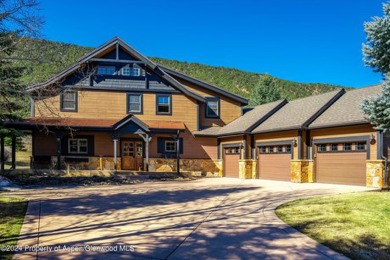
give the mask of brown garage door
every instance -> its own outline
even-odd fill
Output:
[[[259,177],[265,179],[279,180],[290,181],[290,168],[291,154],[259,154],[259,168],[258,166],[259,173]]]
[[[361,150],[357,149],[357,144],[348,145],[346,152],[344,149],[344,145],[334,145],[334,147],[323,145],[320,145],[323,147],[317,147],[316,162],[316,182],[354,185],[366,185],[366,157],[365,144],[361,144]],[[334,151],[330,150],[330,149],[334,148]]]
[[[227,177],[231,177],[238,178],[239,176],[239,164],[240,154],[240,150],[237,146],[232,148],[228,148],[224,149],[224,163],[223,161],[224,168],[224,176]]]

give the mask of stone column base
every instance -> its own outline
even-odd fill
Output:
[[[367,161],[366,162],[366,185],[367,187],[378,188],[384,188],[385,186],[385,161],[383,160],[369,160]]]
[[[239,162],[239,178],[242,179],[252,179],[254,175],[255,177],[256,175],[256,161],[251,159],[240,159]]]
[[[312,160],[291,160],[291,169],[290,167],[291,175],[291,182],[300,183],[313,183],[314,181],[314,164]]]

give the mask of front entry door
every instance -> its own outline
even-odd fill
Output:
[[[143,145],[141,141],[122,141],[122,159],[121,157],[122,163],[122,170],[135,170],[139,171],[143,170]]]

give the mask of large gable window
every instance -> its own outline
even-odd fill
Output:
[[[143,98],[142,94],[138,93],[134,94],[135,93],[129,93],[127,96],[127,112],[130,113],[136,113],[141,114],[143,109],[143,101],[142,103]]]
[[[61,96],[61,111],[77,111],[77,92],[75,91],[65,91]]]
[[[124,76],[132,76],[137,77],[141,75],[141,71],[140,68],[136,68],[124,67],[126,68],[122,68],[122,70],[121,74]]]
[[[172,108],[171,95],[157,95],[156,98],[156,114],[171,115],[172,113]]]
[[[98,66],[97,73],[99,75],[115,75],[116,70],[114,66]]]
[[[207,98],[206,101],[206,117],[209,118],[219,118],[220,114],[220,102],[219,98]]]
[[[72,139],[68,139],[68,153],[71,154],[88,154],[88,140],[83,138],[70,138]]]

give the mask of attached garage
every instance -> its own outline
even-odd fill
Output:
[[[291,154],[291,145],[279,145],[275,146],[262,146],[258,148],[258,177],[262,179],[278,180],[285,181],[290,181],[291,177],[290,176]]]
[[[366,142],[357,142],[355,143],[345,143],[339,144],[335,143],[329,144],[318,144],[316,147],[317,152],[316,153],[315,163],[316,167],[316,182],[323,183],[328,183],[352,185],[366,185],[366,172],[367,146]]]
[[[239,166],[240,152],[241,150],[239,146],[235,147],[229,147],[223,148],[223,165],[224,177],[228,177],[239,178]]]

